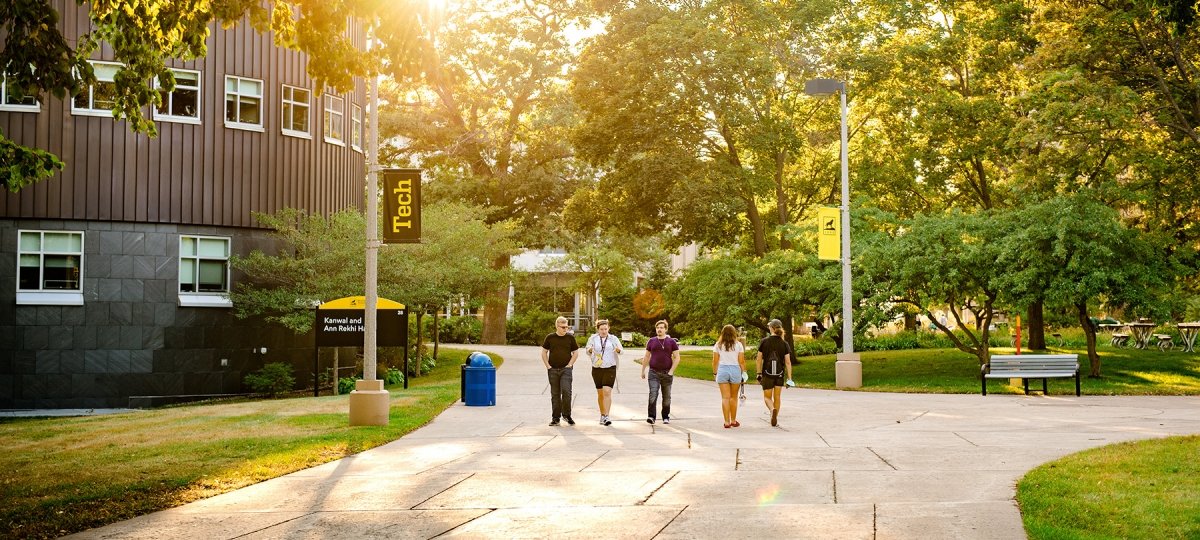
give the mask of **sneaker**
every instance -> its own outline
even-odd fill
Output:
[[[608,426],[612,425],[612,422],[608,416],[605,416],[602,423],[603,425]]]
[[[670,422],[669,418],[664,418],[663,420],[663,424],[670,424]]]
[[[550,420],[549,426],[558,426],[560,425],[559,420],[555,419],[551,421]]]
[[[648,417],[645,421],[649,424],[653,424],[655,423],[655,419],[652,417]]]
[[[575,421],[569,416],[565,416],[564,418],[569,425],[575,425]]]
[[[771,426],[778,426],[778,418],[779,408],[774,408],[776,409],[772,409],[771,418]]]

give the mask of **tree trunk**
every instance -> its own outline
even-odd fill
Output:
[[[423,308],[417,311],[416,315],[417,333],[415,350],[416,362],[415,377],[421,377],[423,342],[422,321],[424,314]]]
[[[436,313],[433,316],[433,357],[435,361],[438,360],[440,336],[439,323],[440,316]]]
[[[1045,330],[1043,311],[1044,313],[1044,301],[1039,299],[1028,306],[1026,319],[1028,327],[1026,343],[1028,349],[1035,350],[1045,350],[1046,348],[1044,328]]]
[[[333,370],[332,383],[333,381],[332,395],[336,396],[340,394],[339,381],[339,348],[335,346],[333,356]]]
[[[794,324],[794,316],[790,314],[783,318],[785,334],[784,338],[793,351],[795,351],[795,344],[793,332]],[[796,355],[793,352],[792,359],[793,364],[797,363]]]
[[[834,341],[837,348],[844,351],[842,331],[843,326],[839,314],[829,314],[830,324],[824,335],[829,336]]]
[[[743,199],[747,205],[747,217],[752,231],[755,256],[760,257],[766,254],[766,247],[764,227],[762,217],[759,212],[752,197],[744,197]]]
[[[781,250],[791,250],[792,244],[787,237],[786,225],[790,224],[790,219],[788,205],[788,200],[784,188],[783,178],[784,174],[784,168],[786,164],[786,154],[781,150],[776,152],[775,161],[776,168],[774,176],[776,191],[776,202],[777,218],[780,225],[779,241]]]
[[[506,281],[487,294],[485,301],[483,326],[481,344],[494,344],[503,345],[507,343],[506,334],[506,329],[509,287]],[[509,256],[500,256],[492,262],[492,269],[506,271],[510,265]]]
[[[1086,302],[1079,302],[1075,304],[1078,317],[1084,332],[1087,343],[1087,354],[1090,366],[1089,373],[1089,377],[1097,378],[1101,376],[1101,360],[1096,350],[1096,329],[1089,317]]]
[[[904,314],[904,327],[905,331],[915,332],[918,330],[917,325],[917,318],[915,313],[907,312],[907,310]]]

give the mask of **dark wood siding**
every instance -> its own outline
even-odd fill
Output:
[[[49,150],[67,162],[64,172],[15,194],[0,189],[0,217],[69,219],[255,227],[252,212],[273,212],[289,206],[326,214],[348,207],[362,208],[365,171],[364,156],[349,146],[352,104],[365,108],[366,86],[360,80],[352,92],[339,95],[344,98],[345,147],[323,142],[322,93],[306,74],[306,55],[273,46],[271,34],[257,34],[247,23],[231,29],[213,28],[206,58],[176,63],[172,67],[201,71],[200,125],[157,121],[158,138],[131,133],[126,122],[104,117],[72,115],[70,101],[42,95],[40,112],[0,111],[0,130],[17,143]],[[226,74],[263,80],[262,132],[224,127],[224,91]],[[282,84],[310,89],[312,99],[309,119],[310,139],[282,135]],[[62,12],[62,30],[70,43],[88,27],[88,16],[74,2],[53,2]],[[102,46],[95,59],[112,60],[111,48]],[[363,44],[361,29],[356,29],[356,39]]]

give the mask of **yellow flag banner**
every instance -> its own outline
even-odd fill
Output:
[[[409,243],[421,243],[421,169],[384,169],[381,174],[383,189],[384,215],[382,237],[384,244]]]
[[[840,230],[841,224],[840,207],[824,207],[818,209],[818,252],[819,260],[839,260],[841,256],[840,247]]]

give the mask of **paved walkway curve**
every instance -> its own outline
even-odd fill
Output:
[[[1005,539],[1025,537],[1014,498],[1014,482],[1036,465],[1080,450],[1126,440],[1200,432],[1200,408],[1195,397],[1074,397],[1062,381],[1052,382],[1051,396],[891,394],[787,389],[778,429],[771,427],[755,386],[739,412],[740,428],[723,429],[717,388],[713,382],[676,379],[671,425],[645,423],[646,383],[639,378],[638,351],[623,354],[610,427],[601,426],[587,363],[576,366],[573,426],[549,427],[548,384],[535,347],[473,347],[502,354],[506,361],[498,372],[496,407],[453,406],[428,425],[395,442],[347,458],[191,504],[81,533],[80,538],[669,538]]]

